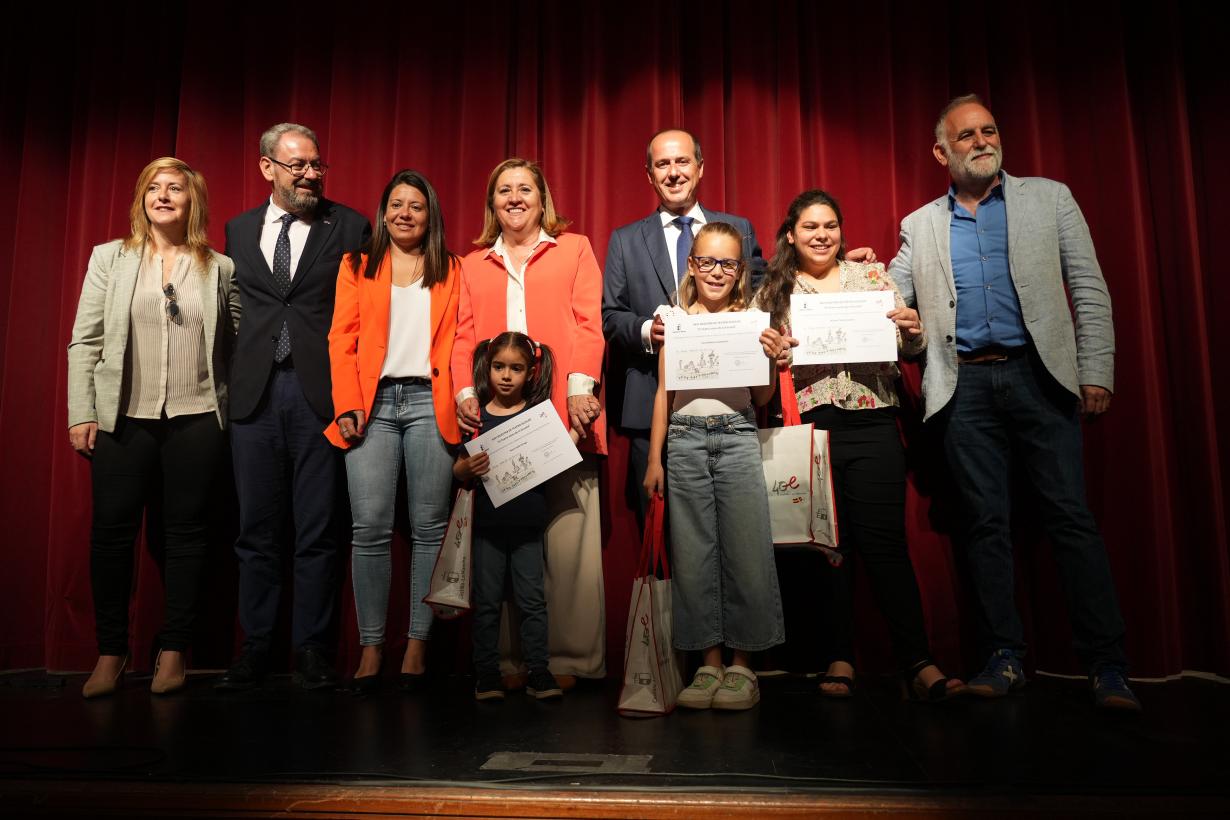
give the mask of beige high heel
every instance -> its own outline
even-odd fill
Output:
[[[125,654],[120,660],[119,671],[111,678],[97,678],[97,667],[83,686],[82,693],[83,698],[90,699],[101,697],[113,694],[122,683],[124,673],[128,663],[129,656]]]
[[[154,674],[150,687],[151,693],[157,695],[167,695],[175,693],[183,689],[186,684],[186,664],[185,671],[173,677],[168,677],[164,679],[159,679],[163,650],[160,650],[156,659]]]

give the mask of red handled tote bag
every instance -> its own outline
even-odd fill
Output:
[[[627,625],[623,680],[618,703],[619,714],[629,717],[651,717],[668,714],[675,708],[677,697],[683,686],[680,666],[672,642],[672,618],[670,573],[664,546],[664,500],[659,494],[651,499],[647,513],[638,576],[634,581]],[[662,570],[662,578],[657,577],[658,567]]]
[[[773,542],[778,545],[811,546],[824,551],[832,560],[839,555],[831,550],[838,545],[838,531],[833,489],[828,430],[815,430],[812,424],[802,424],[790,371],[787,367],[779,372],[784,427],[759,430],[764,475],[769,502]]]

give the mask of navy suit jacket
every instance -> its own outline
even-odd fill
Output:
[[[620,376],[623,382],[622,399],[614,409],[619,413],[612,420],[625,430],[646,430],[650,427],[657,384],[657,355],[644,352],[640,329],[660,304],[673,304],[677,288],[659,212],[655,211],[645,218],[616,229],[610,238],[604,273],[603,307],[603,328],[609,350],[608,374],[612,395],[617,396]],[[765,267],[765,262],[750,221],[738,216],[709,210],[701,206],[707,222],[726,222],[735,227],[743,237],[743,252],[752,281],[752,290],[759,286]]]
[[[280,292],[259,245],[268,201],[230,220],[226,226],[226,255],[235,260],[235,279],[240,291],[243,309],[231,372],[230,417],[241,421],[257,410],[272,371],[274,351],[283,321],[288,325],[294,366],[307,402],[322,419],[322,426],[333,418],[330,369],[327,339],[332,320],[337,277],[342,255],[361,246],[370,238],[371,228],[367,219],[352,209],[322,198],[287,295]]]

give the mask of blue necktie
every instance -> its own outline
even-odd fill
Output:
[[[678,216],[672,222],[679,227],[680,231],[676,247],[677,271],[677,284],[681,283],[687,271],[687,262],[693,242],[693,235],[690,227],[694,219],[688,216]]]
[[[289,290],[291,285],[290,267],[291,255],[289,236],[290,225],[297,219],[294,214],[286,213],[280,219],[282,226],[276,242],[273,256],[272,271],[275,282],[284,297]],[[281,327],[274,353],[274,362],[281,363],[290,355],[291,349],[290,336],[285,320]]]

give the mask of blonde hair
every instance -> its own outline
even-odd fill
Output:
[[[161,157],[150,162],[139,174],[130,211],[130,234],[123,242],[125,249],[131,250],[142,247],[150,237],[150,221],[145,209],[145,197],[150,183],[157,174],[163,171],[173,171],[184,175],[189,200],[186,233],[186,241],[190,253],[195,256],[203,270],[208,266],[211,250],[207,236],[208,218],[208,192],[204,178],[181,160],[173,157]]]
[[[542,201],[541,229],[552,237],[556,237],[572,223],[569,219],[557,214],[550,191],[541,168],[538,164],[530,160],[514,157],[500,162],[491,173],[488,181],[482,234],[473,242],[479,247],[489,247],[494,245],[502,230],[495,213],[493,204],[494,194],[498,179],[505,171],[517,168],[525,168],[533,178]]]
[[[703,237],[716,234],[732,239],[739,249],[738,255],[739,267],[730,295],[727,310],[740,311],[747,309],[749,298],[748,270],[743,255],[743,236],[734,226],[724,222],[711,222],[701,226],[694,239],[689,255],[689,263],[697,245]],[[696,287],[693,273],[689,264],[688,275],[683,277],[678,292],[678,305],[686,309],[696,302]]]

